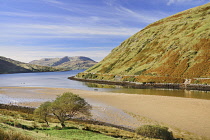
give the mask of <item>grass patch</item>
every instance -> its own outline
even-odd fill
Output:
[[[49,123],[50,127],[47,127],[44,122],[35,121],[33,121],[38,119],[34,118],[34,120],[28,120],[28,115],[29,114],[21,112],[3,109],[0,109],[0,130],[1,128],[0,140],[9,140],[11,139],[7,137],[11,137],[13,139],[25,139],[46,140],[62,140],[66,139],[77,140],[99,140],[104,139],[102,140],[123,139],[141,139],[139,140],[146,139],[150,139],[145,137],[138,135],[134,132],[129,131],[122,128],[110,125],[106,125],[105,123],[101,122],[92,121],[76,120],[66,121],[66,125],[67,127],[62,129],[59,122],[58,121],[56,122],[54,118],[50,116]],[[17,137],[22,137],[20,138]]]
[[[52,137],[56,137],[61,138],[68,139],[85,140],[102,140],[100,139],[107,140],[112,140],[116,139],[108,136],[106,136],[101,134],[88,131],[86,131],[78,129],[65,129],[63,130],[45,130],[41,131],[47,134]]]
[[[36,140],[34,138],[26,135],[19,132],[11,131],[6,131],[2,129],[0,129],[0,140]]]

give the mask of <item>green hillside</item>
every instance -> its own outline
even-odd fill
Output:
[[[30,64],[25,63],[13,60],[12,59],[1,56],[0,57],[0,74],[13,73],[18,73],[35,72],[42,72],[59,71],[63,69],[54,68],[45,66],[41,66]]]
[[[190,9],[160,20],[149,25],[123,42],[117,47],[105,58],[100,62],[83,73],[78,74],[77,77],[81,78],[111,80],[119,80],[123,81],[146,82],[169,83],[183,83],[185,78],[191,79],[195,83],[210,83],[210,12],[210,3]]]

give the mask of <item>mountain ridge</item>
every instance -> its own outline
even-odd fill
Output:
[[[28,63],[33,64],[45,66],[50,66],[58,68],[64,68],[70,70],[82,69],[86,69],[96,64],[97,62],[87,57],[82,56],[78,56],[72,57],[64,56],[66,57],[58,58],[44,58],[39,60],[35,60]]]

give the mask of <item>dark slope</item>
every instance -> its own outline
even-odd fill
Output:
[[[45,66],[41,66],[30,64],[25,63],[13,60],[12,59],[1,56],[0,57],[0,74],[7,73],[18,73],[35,72],[46,72],[55,71],[59,71],[62,69],[58,69],[50,67]]]

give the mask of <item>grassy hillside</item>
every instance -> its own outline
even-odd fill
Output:
[[[45,66],[41,66],[30,64],[25,63],[17,61],[4,57],[0,56],[0,74],[7,73],[17,73],[34,72],[42,72],[59,71],[63,69],[54,68]]]
[[[76,57],[70,57],[66,56],[62,58],[44,58],[40,60],[35,60],[30,62],[30,64],[34,64],[44,66],[51,66],[57,68],[64,68],[69,70],[82,69],[87,69],[95,65],[96,63],[98,63],[93,60],[87,57],[78,56]]]
[[[205,78],[210,78],[210,7],[210,3],[190,9],[160,20],[149,25],[123,42],[117,47],[105,58],[100,62],[86,71],[86,73],[81,73],[76,76],[84,79],[84,77],[108,80],[116,80],[116,74],[118,80],[144,82],[177,83],[183,83],[185,78],[191,79],[195,83],[210,83],[210,80]],[[91,76],[87,76],[88,72]],[[194,79],[192,78],[201,78],[199,79]]]

